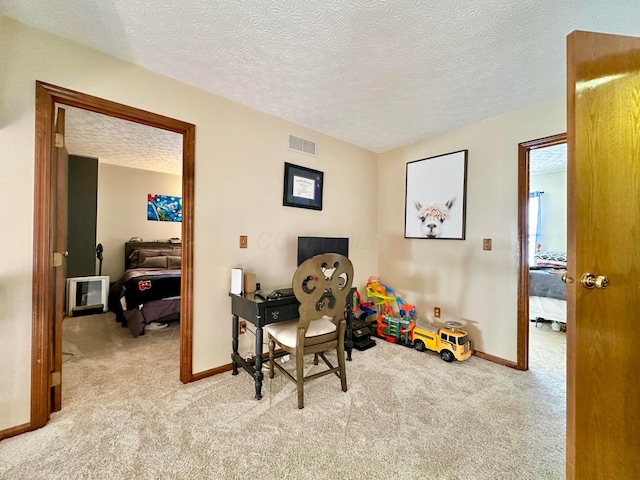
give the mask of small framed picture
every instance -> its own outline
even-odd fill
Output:
[[[319,210],[322,210],[323,180],[323,172],[291,164],[285,162],[284,179],[283,206],[287,206]]]
[[[466,177],[468,149],[455,152],[423,159],[407,163],[406,170],[405,223],[405,238],[465,240],[466,190]]]

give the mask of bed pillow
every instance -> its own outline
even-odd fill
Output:
[[[140,268],[147,258],[154,257],[172,255],[173,253],[171,249],[136,249],[129,256],[131,268]]]
[[[182,257],[178,256],[171,255],[166,257],[167,259],[167,268],[170,269],[180,269],[181,267],[181,258]]]
[[[147,257],[139,264],[139,268],[161,268],[166,269],[168,264],[168,258],[170,257],[164,256],[155,256],[151,257]]]

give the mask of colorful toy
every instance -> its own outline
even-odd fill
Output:
[[[373,308],[373,302],[362,302],[361,297],[357,289],[355,292],[356,299],[355,304],[353,310],[354,317],[355,317],[364,322],[368,316],[378,313]],[[358,316],[358,311],[360,313]]]
[[[393,290],[380,282],[378,277],[373,276],[368,279],[366,287],[367,297],[377,299],[372,303],[375,305],[385,305],[384,309],[385,313],[391,313],[391,303],[396,302],[397,298]]]
[[[472,353],[472,345],[468,338],[467,332],[462,329],[462,324],[457,322],[446,322],[444,328],[438,328],[431,326],[423,328],[416,326],[414,319],[416,312],[415,306],[405,302],[399,297],[387,286],[379,282],[378,277],[370,277],[366,287],[367,295],[379,299],[373,303],[377,305],[384,305],[382,314],[377,317],[376,335],[386,341],[414,348],[419,351],[430,350],[439,353],[444,361],[451,362],[455,359],[461,361],[468,359]],[[398,306],[399,316],[393,316],[392,303]]]

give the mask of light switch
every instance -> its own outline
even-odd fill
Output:
[[[241,235],[240,238],[239,244],[240,248],[247,248],[248,246],[248,237],[245,235]]]
[[[484,238],[486,239],[483,239],[483,250],[492,250],[492,239],[488,238]]]

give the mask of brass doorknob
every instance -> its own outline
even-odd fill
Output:
[[[596,288],[601,289],[606,289],[608,285],[609,281],[607,277],[600,275],[596,277],[596,285],[595,283]]]
[[[573,279],[568,277],[567,274],[566,270],[562,275],[561,278],[562,282],[566,284],[571,283],[573,283]]]
[[[602,289],[606,289],[608,285],[609,281],[607,277],[600,275],[596,276],[588,272],[583,274],[581,278],[581,282],[583,286],[590,289],[595,288]]]

